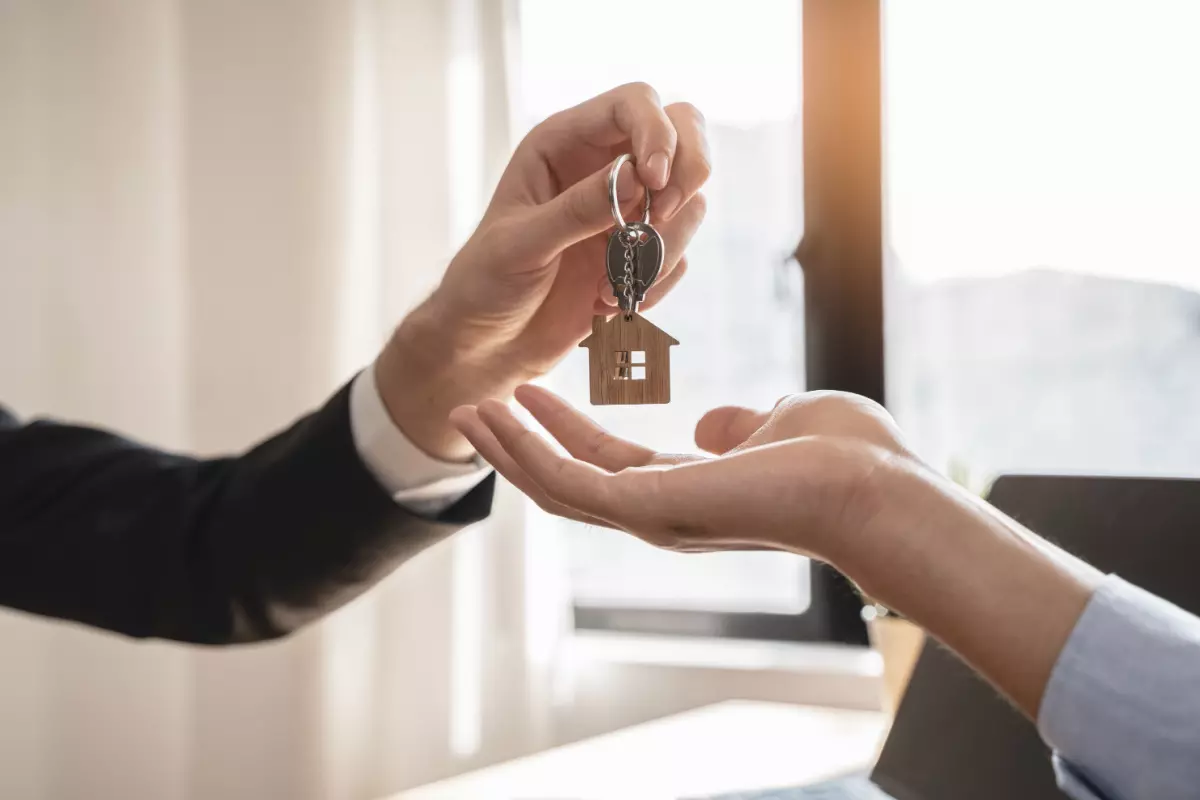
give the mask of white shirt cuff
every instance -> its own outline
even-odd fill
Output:
[[[445,511],[479,484],[492,471],[479,457],[467,462],[445,462],[429,456],[410,441],[392,420],[379,393],[372,364],[356,377],[351,388],[350,405],[351,430],[356,448],[366,467],[397,503],[418,514],[433,516]]]

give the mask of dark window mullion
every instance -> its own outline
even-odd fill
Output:
[[[883,403],[885,399],[883,275],[884,265],[882,143],[882,69],[880,0],[803,0],[803,125],[805,233],[795,255],[804,272],[806,388],[851,391]],[[814,606],[821,604],[833,640],[849,641],[864,636],[860,598],[850,583],[829,567],[813,565],[811,588]]]
[[[805,235],[795,254],[805,276],[806,388],[850,391],[884,403],[882,122],[880,14],[880,0],[804,0],[803,42]]]

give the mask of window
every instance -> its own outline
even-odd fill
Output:
[[[681,0],[612,0],[605,17],[637,20],[638,30],[657,31],[653,46],[593,22],[594,7],[544,0],[523,0],[522,98],[528,122],[617,83],[645,78],[668,99],[691,99],[708,115],[715,165],[708,221],[690,250],[693,274],[652,317],[684,343],[675,358],[675,402],[669,409],[599,410],[598,419],[622,434],[676,450],[703,409],[719,403],[762,405],[801,387],[844,389],[885,401],[926,460],[977,489],[1001,471],[1197,475],[1200,466],[1200,251],[1194,240],[1200,213],[1200,47],[1200,6],[1190,0],[1099,3],[1089,0],[1013,0],[965,3],[960,0],[747,0],[731,15],[726,7]],[[624,538],[574,528],[568,531],[575,595],[581,610],[660,611],[636,624],[668,628],[685,618],[698,633],[725,632],[735,616],[789,622],[752,629],[788,637],[824,614],[842,633],[854,597],[800,560],[763,553],[686,558],[650,550]],[[582,402],[585,366],[577,359],[559,373],[558,388]],[[796,242],[803,273],[783,263]]]
[[[710,202],[706,223],[689,248],[690,274],[665,302],[647,313],[648,319],[683,342],[672,356],[672,403],[668,406],[588,407],[588,359],[583,351],[569,358],[553,377],[553,387],[618,434],[677,453],[691,445],[695,423],[709,408],[732,403],[768,408],[782,395],[804,389],[804,322],[800,272],[790,259],[803,228],[801,97],[801,17],[799,0],[746,0],[731,14],[728,6],[684,0],[612,0],[600,6],[556,0],[520,0],[521,39],[517,106],[525,129],[547,115],[621,83],[643,79],[657,88],[665,103],[687,99],[706,114],[715,170],[706,193]],[[805,559],[781,553],[674,554],[649,547],[626,536],[558,520],[531,509],[532,524],[551,527],[567,542],[577,625],[780,638],[829,638],[823,588],[812,598],[809,587],[825,580]],[[617,377],[645,378],[644,354],[628,353]],[[603,20],[636,20],[636,28],[603,24]]]
[[[616,365],[614,377],[619,380],[646,380],[645,351],[616,351],[615,356]]]
[[[1200,4],[1184,0],[1102,3],[1085,0],[1016,0],[967,4],[956,0],[908,0],[884,4],[884,51],[887,254],[887,383],[889,407],[928,461],[978,487],[997,474],[1009,471],[1200,475],[1200,282],[1200,47]]]

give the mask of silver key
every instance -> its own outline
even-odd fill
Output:
[[[638,303],[643,302],[647,291],[654,283],[663,265],[665,256],[665,243],[660,233],[647,222],[628,222],[624,229],[619,228],[610,235],[607,249],[606,262],[607,274],[620,307],[626,314],[636,313]]]

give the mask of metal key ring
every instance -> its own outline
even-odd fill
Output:
[[[617,227],[623,231],[627,232],[631,229],[621,214],[617,192],[617,185],[620,169],[627,161],[633,164],[633,157],[629,154],[623,154],[616,159],[611,169],[608,182],[608,191],[612,214]],[[642,224],[645,225],[650,223],[651,193],[648,187],[644,187],[644,204]]]

